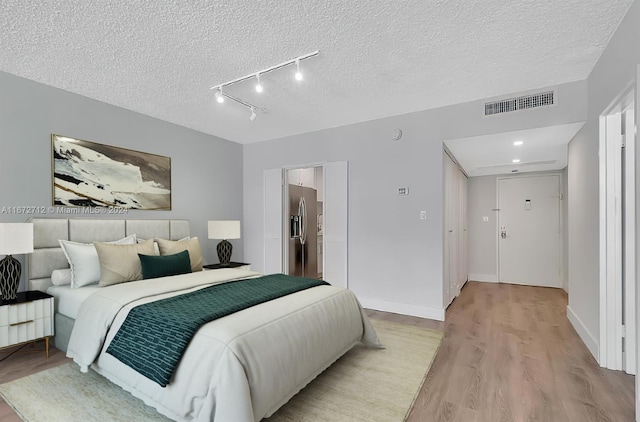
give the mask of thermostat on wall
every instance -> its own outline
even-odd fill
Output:
[[[409,193],[409,188],[407,187],[399,187],[398,190],[398,195],[401,196],[408,195]]]

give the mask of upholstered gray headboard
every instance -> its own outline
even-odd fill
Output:
[[[70,219],[34,218],[28,221],[33,222],[34,232],[34,252],[27,257],[27,285],[29,290],[36,290],[45,291],[51,284],[51,274],[53,270],[58,269],[68,268],[69,264],[59,244],[58,239],[68,240],[83,243],[90,243],[94,241],[110,241],[119,239],[135,233],[138,239],[144,239],[161,238],[175,240],[190,236],[190,224],[188,220],[124,220]]]

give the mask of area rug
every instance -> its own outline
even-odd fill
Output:
[[[318,422],[322,421],[341,422],[355,421],[384,422],[404,421],[417,395],[442,340],[442,333],[419,327],[372,319],[379,336],[386,348],[379,350],[357,346],[336,362],[265,422]],[[80,374],[74,364],[69,363],[4,384],[0,385],[0,394],[25,422],[45,422],[169,421],[142,402],[92,371],[87,374]]]

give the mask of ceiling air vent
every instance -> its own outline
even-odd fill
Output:
[[[555,91],[548,91],[535,94],[506,99],[485,103],[485,116],[488,116],[503,113],[540,107],[555,105]]]

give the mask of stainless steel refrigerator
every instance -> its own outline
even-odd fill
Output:
[[[295,185],[289,185],[289,231],[288,235],[289,247],[288,255],[289,259],[289,275],[294,275],[306,277],[314,279],[318,277],[317,256],[317,191],[312,188]]]

